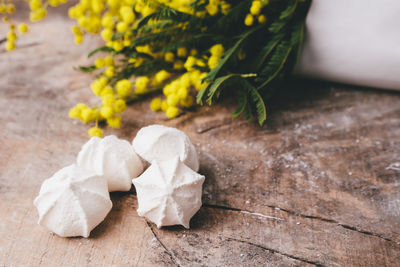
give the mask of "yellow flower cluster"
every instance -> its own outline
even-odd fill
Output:
[[[146,16],[156,11],[148,5],[146,5],[144,0],[82,0],[77,4],[69,9],[69,16],[77,21],[78,25],[73,27],[72,30],[75,36],[75,42],[78,44],[82,43],[85,32],[96,34],[100,33],[107,45],[117,51],[121,51],[125,47],[130,46],[132,39],[132,35],[128,30],[134,28],[138,18],[141,16]],[[120,33],[123,37],[113,41],[112,38],[115,33]]]
[[[206,6],[205,9],[206,9],[208,14],[212,16],[216,15],[220,12],[221,12],[226,15],[230,8],[230,4],[229,4],[224,1],[218,0],[209,0],[209,2]]]
[[[69,0],[49,0],[44,2],[44,4],[42,0],[29,0],[30,12],[30,20],[33,22],[41,20],[46,17],[47,13],[47,8],[49,5],[53,7],[56,7],[67,2]]]
[[[262,8],[267,5],[269,4],[269,0],[253,0],[250,9],[250,13],[246,15],[244,22],[245,25],[248,26],[252,26],[254,23],[255,17],[259,23],[261,24],[266,23],[267,19],[265,15],[261,14]]]
[[[110,127],[119,128],[121,124],[121,118],[120,114],[126,110],[126,101],[132,94],[132,84],[129,80],[125,79],[120,80],[116,83],[114,88],[107,84],[110,82],[106,76],[102,76],[92,82],[91,87],[94,94],[100,97],[101,101],[101,105],[90,107],[80,103],[70,109],[69,115],[70,117],[79,119],[86,124],[95,121],[97,126],[98,121],[105,120]],[[106,61],[107,58],[102,60]]]
[[[75,42],[78,44],[82,43],[85,32],[96,34],[100,32],[101,36],[109,47],[113,47],[117,51],[121,51],[123,48],[131,45],[132,35],[128,30],[134,28],[139,18],[147,16],[155,12],[157,5],[162,4],[170,7],[182,12],[193,14],[194,12],[191,6],[194,0],[160,0],[156,1],[134,0],[81,0],[78,4],[69,9],[69,16],[77,21],[78,25],[71,29],[75,35]],[[221,12],[225,14],[229,11],[230,5],[222,0],[210,0],[205,8],[208,14],[213,16]],[[119,33],[124,37],[114,40],[112,38],[115,33]],[[202,16],[206,15],[205,11],[200,11],[195,15]],[[33,1],[41,1],[39,0],[30,0]]]
[[[199,90],[203,87],[201,82],[202,78],[207,74],[203,73],[198,70],[190,70],[180,76],[174,80],[163,87],[163,94],[167,97],[163,100],[160,98],[154,98],[150,105],[152,110],[156,112],[159,111],[163,111],[168,118],[173,118],[177,116],[181,111],[179,107],[187,108],[192,106],[194,103],[194,97],[190,93],[190,89],[193,87]]]
[[[16,12],[16,8],[14,4],[13,4],[11,0],[0,0],[0,16],[2,17],[2,21],[9,24],[9,32],[7,33],[7,37],[5,47],[7,51],[15,50],[15,43],[18,38],[17,33],[15,29],[15,24],[10,21],[10,15]],[[47,0],[44,2],[41,0],[26,0],[29,4],[30,11],[29,18],[31,22],[35,22],[40,20],[46,17],[47,13],[47,7],[50,6],[55,7],[67,2],[69,0]],[[18,31],[23,34],[28,32],[28,26],[24,23],[20,23],[18,26]]]
[[[173,51],[155,53],[150,45],[136,46],[135,49],[138,53],[147,54],[156,59],[163,60],[171,65],[174,74],[162,69],[150,77],[144,76],[136,77],[133,82],[127,79],[118,80],[117,75],[118,66],[113,57],[100,58],[96,59],[95,64],[96,69],[101,70],[102,74],[91,85],[93,93],[101,98],[101,104],[92,108],[79,104],[70,110],[70,117],[80,119],[85,123],[96,122],[96,126],[89,130],[90,136],[101,136],[101,131],[97,126],[98,121],[105,120],[109,126],[119,128],[121,121],[120,113],[126,109],[126,101],[137,96],[162,89],[165,98],[155,97],[151,102],[151,110],[164,112],[168,118],[173,118],[179,115],[182,109],[191,107],[194,103],[192,88],[200,91],[206,84],[201,81],[207,73],[198,69],[212,69],[218,66],[224,52],[224,48],[220,43],[211,47],[208,56],[200,56],[195,48],[179,47]],[[160,0],[156,1],[134,0],[82,0],[77,4],[69,9],[69,16],[77,21],[77,25],[72,27],[76,43],[81,44],[85,33],[100,34],[107,46],[118,52],[131,45],[134,38],[131,30],[135,28],[140,18],[150,15],[156,11],[157,5],[162,4],[183,12],[194,14],[192,7],[193,0]],[[205,8],[205,11],[196,13],[197,16],[212,15],[228,12],[230,5],[221,0],[210,0]],[[147,60],[143,57],[127,58],[128,66],[138,68]],[[156,21],[150,20],[148,24],[156,23]]]
[[[224,52],[224,46],[223,48],[222,44],[216,44],[210,48],[211,57],[208,60],[208,65],[210,69],[214,69],[219,63]]]
[[[15,13],[16,9],[14,4],[10,3],[7,2],[9,1],[4,1],[0,2],[0,15],[2,16],[2,20],[4,23],[8,23],[9,29],[9,30],[6,37],[5,49],[8,51],[14,50],[16,46],[15,45],[16,40],[17,42],[18,37],[15,24],[10,21],[10,15],[14,13]],[[19,23],[18,28],[19,32],[22,34],[26,33],[28,30],[28,26],[24,23]]]

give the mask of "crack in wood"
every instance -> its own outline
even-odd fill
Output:
[[[268,219],[272,219],[282,221],[284,221],[284,219],[276,217],[270,216],[263,214],[246,210],[242,209],[234,208],[225,206],[215,205],[205,203],[204,202],[203,207],[221,209],[233,211],[239,212],[245,214],[251,215]]]
[[[266,250],[272,253],[277,254],[296,260],[306,263],[316,266],[324,266],[324,265],[318,262],[316,262],[300,257],[296,256],[274,249],[262,246],[258,244],[253,243],[248,241],[238,239],[229,237],[229,238],[225,239],[228,241],[234,241],[246,244],[260,248],[264,250]]]
[[[202,129],[201,128],[197,130],[197,133],[202,134],[211,130],[219,128],[232,123],[232,119],[225,119],[221,121],[218,121],[220,122],[215,124],[209,125],[209,126]]]
[[[146,223],[147,225],[150,229],[153,235],[161,246],[163,247],[165,253],[169,256],[171,260],[174,264],[176,266],[180,267],[180,265],[177,261],[173,255],[167,248],[159,238],[157,234],[155,232],[151,223],[146,220]]]
[[[348,230],[355,231],[359,233],[371,236],[377,237],[386,241],[389,242],[393,243],[400,246],[400,242],[391,239],[383,236],[377,233],[375,233],[368,231],[360,229],[356,227],[344,224],[332,219],[329,219],[317,216],[307,215],[302,214],[289,210],[270,205],[265,205],[265,206],[275,210],[280,210],[286,213],[299,217],[309,219],[314,219],[329,223],[332,223],[337,225]],[[245,214],[253,213],[254,215],[254,212],[249,211],[237,208],[230,207],[226,206],[216,205],[204,203],[203,207],[227,210],[244,213]]]
[[[43,261],[44,256],[49,252],[47,250],[43,252],[40,257],[39,265],[41,265]]]

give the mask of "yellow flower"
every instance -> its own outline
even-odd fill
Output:
[[[96,58],[95,64],[96,68],[103,68],[105,66],[105,62],[104,59],[100,58],[98,58],[97,60]]]
[[[24,23],[20,23],[22,24],[19,24],[18,28],[19,32],[23,34],[28,32],[28,26]]]
[[[108,66],[112,66],[114,65],[114,61],[113,57],[109,56],[104,59],[105,61],[105,65]]]
[[[129,40],[125,40],[124,39],[123,44],[125,47],[129,47],[130,46],[132,42]]]
[[[105,86],[103,90],[101,91],[100,96],[103,97],[107,95],[112,94],[113,96],[114,92],[114,91],[112,87],[108,85],[109,86]]]
[[[231,5],[227,3],[223,3],[221,6],[221,10],[224,15],[226,15],[229,11],[231,7]]]
[[[106,28],[101,31],[101,36],[103,39],[104,40],[108,42],[111,41],[113,33],[114,32],[110,29]]]
[[[123,33],[121,32],[126,32],[128,29],[128,24],[125,22],[119,22],[117,25],[117,31]]]
[[[193,56],[197,55],[198,53],[197,49],[193,48],[190,50],[190,55]]]
[[[165,113],[167,114],[165,115],[169,118],[174,118],[178,115],[180,111],[179,108],[178,108],[174,106],[168,106],[168,107]]]
[[[151,109],[155,112],[160,111],[158,110],[162,110],[161,109],[162,100],[159,98],[156,98],[152,99],[152,100],[150,104]]]
[[[108,106],[103,106],[100,110],[100,112],[101,116],[102,116],[107,119],[112,117],[114,115],[114,111],[112,107]]]
[[[253,1],[250,9],[250,13],[253,15],[259,15],[261,11],[262,7],[262,5],[261,1]]]
[[[258,16],[258,21],[261,25],[262,24],[266,23],[267,19],[265,15],[262,15]]]
[[[125,100],[121,99],[117,99],[119,100],[116,100],[114,104],[114,108],[115,112],[120,113],[124,112],[126,109],[126,104]]]
[[[136,88],[136,92],[141,93],[145,92],[145,91],[147,87],[148,81],[149,83],[149,78],[145,76],[141,76],[143,77],[138,77],[135,82]]]
[[[186,57],[187,55],[187,48],[185,47],[180,47],[177,49],[177,53],[178,57]]]
[[[178,98],[180,99],[184,99],[188,96],[188,92],[189,93],[187,88],[183,87],[179,88],[179,89],[177,93]]]
[[[174,61],[175,55],[171,52],[166,52],[164,56],[165,61],[169,62],[173,62]]]
[[[164,112],[166,112],[168,108],[168,106],[167,101],[163,100],[162,102],[161,100],[161,110]]]
[[[6,45],[6,50],[9,51],[11,51],[15,49],[15,43],[11,41],[7,41],[5,47]]]
[[[108,78],[104,76],[102,76],[96,80],[101,84],[101,85],[106,86],[108,82]]]
[[[253,25],[254,21],[254,19],[252,15],[251,14],[247,14],[245,18],[244,23],[246,26],[249,26]]]
[[[116,100],[114,95],[112,94],[106,94],[108,95],[103,95],[102,98],[102,102],[103,106],[112,106]]]
[[[178,105],[179,101],[179,99],[178,95],[174,94],[170,94],[172,95],[168,95],[167,98],[167,102],[168,106],[174,106]]]
[[[114,21],[111,15],[104,15],[101,21],[101,25],[105,28],[112,29],[114,26]]]
[[[83,35],[76,35],[75,38],[75,43],[77,44],[81,44],[83,41]]]
[[[50,6],[55,7],[59,6],[61,4],[60,0],[49,0],[49,2]]]
[[[100,128],[96,127],[93,127],[88,130],[88,134],[92,137],[99,137],[101,138],[103,134],[102,130]]]
[[[133,12],[131,7],[127,6],[122,6],[120,10],[120,15],[121,15],[124,22],[129,24],[133,22],[135,20],[135,16],[134,12]]]
[[[180,70],[184,68],[184,63],[180,60],[176,60],[178,61],[175,61],[173,65],[173,69]]]
[[[101,0],[93,0],[92,3],[91,1],[92,9],[94,12],[99,14],[100,13],[104,10],[105,6],[104,2]]]
[[[149,15],[155,12],[154,11],[154,10],[148,6],[144,6],[144,7],[141,12],[141,13],[144,17]]]
[[[120,128],[121,124],[121,117],[119,116],[112,116],[114,117],[107,118],[107,121],[106,119],[108,125],[113,128]]]
[[[170,77],[170,75],[167,71],[163,70],[162,70],[158,72],[157,72],[155,76],[155,81],[160,84],[166,80]]]
[[[131,91],[132,85],[130,81],[126,79],[122,79],[124,80],[120,80],[116,83],[116,87],[118,95],[120,98],[124,98],[128,97],[131,93]]]
[[[121,51],[122,50],[124,46],[122,42],[120,41],[114,41],[112,47],[113,45],[113,49],[118,52],[119,51]]]
[[[112,77],[115,75],[115,68],[112,66],[108,66],[105,72],[105,74],[106,76],[111,78]]]
[[[80,119],[81,115],[81,109],[77,106],[73,107],[69,110],[69,117],[72,118]]]
[[[104,85],[103,84],[98,81],[100,80],[96,80],[91,83],[91,88],[94,94],[96,95],[100,95],[103,89],[104,89]]]
[[[212,4],[210,3],[205,7],[209,15],[213,16],[217,14],[218,12],[218,6],[216,4]]]
[[[215,44],[217,45],[214,45],[210,48],[210,52],[212,56],[222,57],[220,56],[222,56],[224,52],[224,48],[222,44]]]
[[[17,36],[15,32],[11,31],[7,33],[7,41],[12,42],[16,41],[17,40]]]
[[[33,22],[38,21],[42,19],[47,16],[47,11],[44,9],[40,9],[36,10],[30,13],[30,20]]]
[[[29,5],[30,5],[30,9],[34,11],[37,11],[41,9],[42,5],[42,4],[41,0],[30,0]]]
[[[95,119],[95,115],[94,111],[90,108],[86,108],[82,110],[81,111],[81,115],[80,117],[83,122],[87,123]]]
[[[119,0],[107,0],[107,2],[111,9],[112,8],[116,8],[119,4]]]
[[[213,69],[218,66],[218,65],[220,61],[220,57],[216,56],[211,56],[208,61],[208,65],[210,69]]]
[[[192,56],[189,56],[186,61],[184,65],[184,66],[188,71],[193,70],[193,66],[194,66],[196,62],[196,58]]]
[[[137,13],[141,13],[144,7],[144,6],[143,2],[137,1],[135,5],[135,10]]]

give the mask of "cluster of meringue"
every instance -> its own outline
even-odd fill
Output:
[[[87,237],[94,228],[103,221],[112,208],[109,192],[116,191],[129,191],[133,182],[136,189],[139,205],[138,214],[147,218],[159,227],[179,224],[189,229],[189,221],[202,205],[201,201],[202,187],[205,177],[197,173],[199,166],[199,161],[195,148],[186,135],[177,129],[158,125],[151,125],[140,130],[131,144],[112,135],[104,138],[93,137],[84,145],[78,155],[76,163],[62,169],[43,182],[39,194],[34,203],[39,213],[39,223],[58,235],[64,237],[82,236]],[[145,171],[145,165],[149,166]]]

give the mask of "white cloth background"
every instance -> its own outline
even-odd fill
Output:
[[[307,33],[303,51],[299,62],[295,72],[301,75],[334,81],[372,87],[400,90],[400,0],[313,0],[306,22],[307,26]]]

